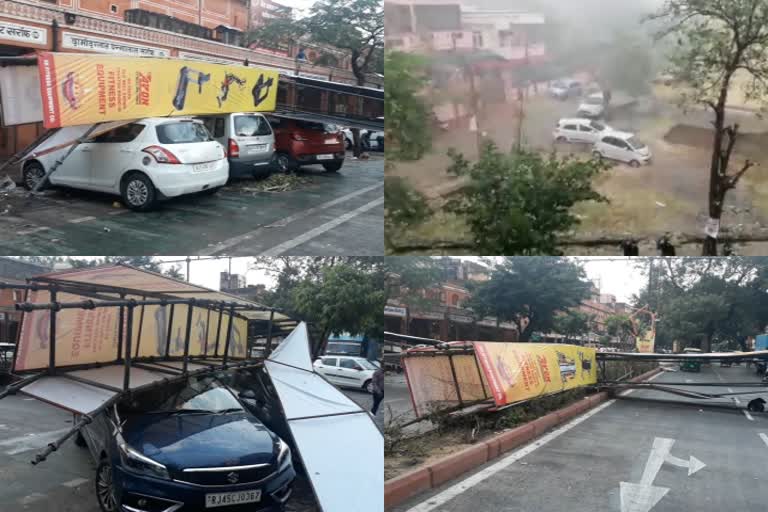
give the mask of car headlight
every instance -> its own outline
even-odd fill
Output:
[[[118,439],[118,448],[122,466],[128,471],[139,474],[152,477],[170,480],[170,476],[165,466],[145,456],[131,447],[120,437]]]
[[[283,467],[287,466],[291,459],[291,453],[289,445],[281,439],[279,439],[279,452],[277,460],[279,469],[283,469]]]

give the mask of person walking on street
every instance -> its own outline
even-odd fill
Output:
[[[372,378],[373,398],[373,404],[371,412],[374,416],[376,415],[380,404],[384,397],[384,372],[382,368],[378,368],[374,373]]]

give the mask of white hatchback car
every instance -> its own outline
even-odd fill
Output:
[[[322,375],[330,382],[338,386],[361,389],[372,394],[372,379],[377,367],[365,358],[359,357],[335,355],[327,355],[317,359],[314,363],[314,367],[316,372]]]
[[[223,146],[214,140],[201,121],[187,118],[149,118],[121,126],[78,145],[49,178],[49,184],[117,194],[130,209],[141,211],[150,210],[159,200],[197,192],[213,192],[225,184],[229,176],[229,166]],[[32,189],[57,159],[70,148],[64,148],[26,161],[23,167],[23,180],[26,187]]]
[[[599,158],[604,158],[621,161],[627,163],[633,167],[638,167],[643,164],[650,164],[652,157],[651,152],[647,145],[638,140],[633,133],[619,132],[613,132],[603,136],[595,145],[593,151],[593,155]]]
[[[586,117],[595,118],[603,116],[605,109],[605,100],[602,92],[598,92],[589,95],[583,99],[578,108],[577,113],[578,115]]]
[[[610,126],[591,119],[583,118],[574,118],[572,119],[560,119],[557,124],[553,133],[554,140],[558,142],[570,142],[595,144],[603,135],[615,131]]]

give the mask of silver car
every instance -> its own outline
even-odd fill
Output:
[[[262,114],[242,112],[238,113],[199,116],[213,136],[215,140],[221,143],[227,151],[230,177],[240,177],[247,176],[260,177],[268,175],[272,168],[275,146],[275,138],[270,124]]]

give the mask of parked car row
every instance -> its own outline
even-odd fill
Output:
[[[139,211],[149,210],[165,199],[193,193],[213,193],[228,182],[228,178],[246,176],[263,177],[275,169],[285,172],[294,171],[305,165],[321,164],[327,172],[338,171],[343,165],[345,157],[344,135],[336,126],[316,122],[261,115],[257,113],[234,113],[191,118],[150,118],[123,125],[79,144],[48,179],[46,185],[63,186],[119,195],[127,207]],[[41,156],[34,156],[23,163],[22,178],[25,186],[31,190],[70,148],[63,148]]]
[[[635,167],[650,163],[652,159],[652,154],[648,146],[638,139],[633,133],[616,130],[609,126],[593,119],[583,118],[568,118],[559,120],[553,132],[553,137],[556,142],[584,143],[593,145],[592,153],[595,157],[621,161]]]

